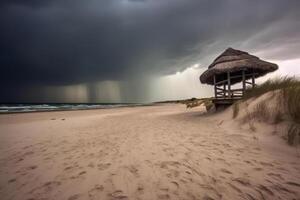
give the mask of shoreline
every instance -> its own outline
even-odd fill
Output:
[[[126,105],[122,106],[110,107],[104,108],[106,107],[98,108],[88,108],[70,109],[64,109],[46,110],[41,110],[29,111],[25,111],[7,112],[0,112],[0,115],[10,114],[14,114],[31,113],[38,113],[43,112],[41,113],[48,112],[62,112],[73,111],[96,110],[114,109],[117,108],[128,108],[137,107],[150,106],[154,106],[159,105],[164,103],[148,103],[150,104],[133,105]],[[108,103],[107,105],[109,105]]]

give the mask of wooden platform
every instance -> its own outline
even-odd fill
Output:
[[[216,98],[211,101],[214,103],[216,110],[222,110],[230,106],[237,101],[241,99],[242,98]]]

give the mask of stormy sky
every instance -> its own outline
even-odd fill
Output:
[[[252,53],[262,58],[279,64],[280,69],[272,75],[300,75],[300,0],[152,0],[1,0],[0,5],[0,102],[147,102],[160,100],[208,96],[212,94],[212,90],[209,86],[201,85],[198,78],[214,58],[228,47],[232,47]]]

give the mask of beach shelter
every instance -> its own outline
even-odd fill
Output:
[[[214,101],[215,105],[218,104],[232,104],[235,100],[240,99],[243,95],[247,87],[255,87],[255,78],[261,77],[270,72],[272,72],[278,69],[278,67],[276,64],[264,61],[255,56],[249,54],[249,53],[231,48],[228,48],[210,64],[208,68],[200,77],[200,82],[204,84],[214,85]],[[241,82],[240,86],[236,86],[233,89],[232,85],[236,84]]]

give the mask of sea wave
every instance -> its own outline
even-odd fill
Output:
[[[75,110],[94,109],[103,109],[120,107],[133,106],[137,106],[142,104],[0,104],[0,113],[9,113],[30,112],[46,111],[65,110]]]

